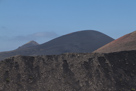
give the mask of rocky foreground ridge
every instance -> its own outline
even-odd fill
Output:
[[[96,53],[90,54],[64,54],[60,55],[42,56],[19,56],[11,57],[2,61],[0,61],[0,91],[135,91],[136,87],[136,51],[123,51],[125,52],[120,52],[105,54],[100,54]]]

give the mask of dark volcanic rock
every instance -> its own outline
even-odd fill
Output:
[[[20,48],[16,50],[8,52],[4,52],[0,53],[0,60],[2,59],[6,59],[4,58],[17,55],[28,55],[26,56],[31,55],[53,55],[65,53],[90,53],[106,44],[114,40],[110,37],[104,34],[97,31],[91,30],[86,30],[84,31],[80,31],[72,33],[65,35],[62,36],[54,39],[50,41],[40,45],[30,47]]]
[[[105,54],[96,54],[98,53],[91,54],[87,53],[81,54],[64,54],[60,55],[44,56],[17,56],[6,59],[0,62],[0,91],[135,91],[136,87],[136,56],[136,51],[126,51],[124,52],[113,53]]]

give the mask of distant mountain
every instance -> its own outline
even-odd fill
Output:
[[[34,41],[31,41],[27,43],[18,48],[18,49],[22,49],[30,47],[40,45],[38,43]]]
[[[64,35],[54,39],[50,41],[40,45],[29,47],[23,48],[19,50],[18,49],[13,51],[0,53],[0,59],[4,59],[4,58],[16,55],[50,55],[66,53],[90,53],[95,50],[110,42],[114,40],[114,39],[104,34],[97,31],[91,30],[83,30],[85,31],[80,31]]]
[[[97,52],[100,53],[98,52],[103,53],[116,52],[120,51],[135,50],[136,50],[136,31],[133,32],[128,34],[127,34],[109,43],[100,48],[93,52]]]
[[[135,91],[136,89],[136,51],[127,51],[123,52],[109,53],[107,54],[99,53],[89,54],[91,53],[86,53],[78,54],[74,53],[70,54],[68,53],[60,55],[40,56],[16,56],[0,61],[0,90],[3,91]]]

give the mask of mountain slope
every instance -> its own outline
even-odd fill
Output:
[[[68,54],[57,55],[45,56],[17,56],[6,59],[2,61],[0,61],[0,90],[3,91],[15,91],[135,91],[136,87],[136,83],[135,85],[136,79],[136,58],[135,60],[136,55],[136,51],[126,51],[124,52],[113,53],[105,54],[96,54],[98,53],[92,54],[87,53],[81,54],[74,54],[76,53]]]
[[[89,52],[89,53],[102,46],[110,42],[111,41],[113,41],[113,39],[108,36],[97,31],[91,30],[83,30],[85,31],[80,31],[72,33],[59,37],[48,42],[41,45],[40,44],[40,48],[38,49],[44,50],[42,51],[46,54],[52,55],[53,54],[70,53],[84,53]]]
[[[84,30],[86,31],[81,31],[72,33],[65,35],[62,36],[54,39],[50,41],[43,44],[37,46],[29,47],[19,50],[16,50],[9,52],[0,53],[0,59],[5,59],[3,58],[8,57],[16,55],[50,55],[66,53],[86,53],[90,52],[89,53],[93,51],[110,42],[114,40],[113,39],[106,35],[102,33],[92,30]]]
[[[40,45],[38,43],[34,41],[31,41],[19,47],[18,49],[24,49],[30,47]]]
[[[100,48],[93,52],[97,52],[100,53],[98,52],[104,53],[115,52],[120,51],[135,50],[136,50],[136,31],[133,32],[128,34],[127,34],[109,43]]]

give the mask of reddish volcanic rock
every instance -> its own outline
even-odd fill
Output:
[[[133,32],[128,34],[127,34],[111,42],[100,48],[93,52],[102,53],[107,53],[120,51],[135,50],[136,50],[136,31]]]

